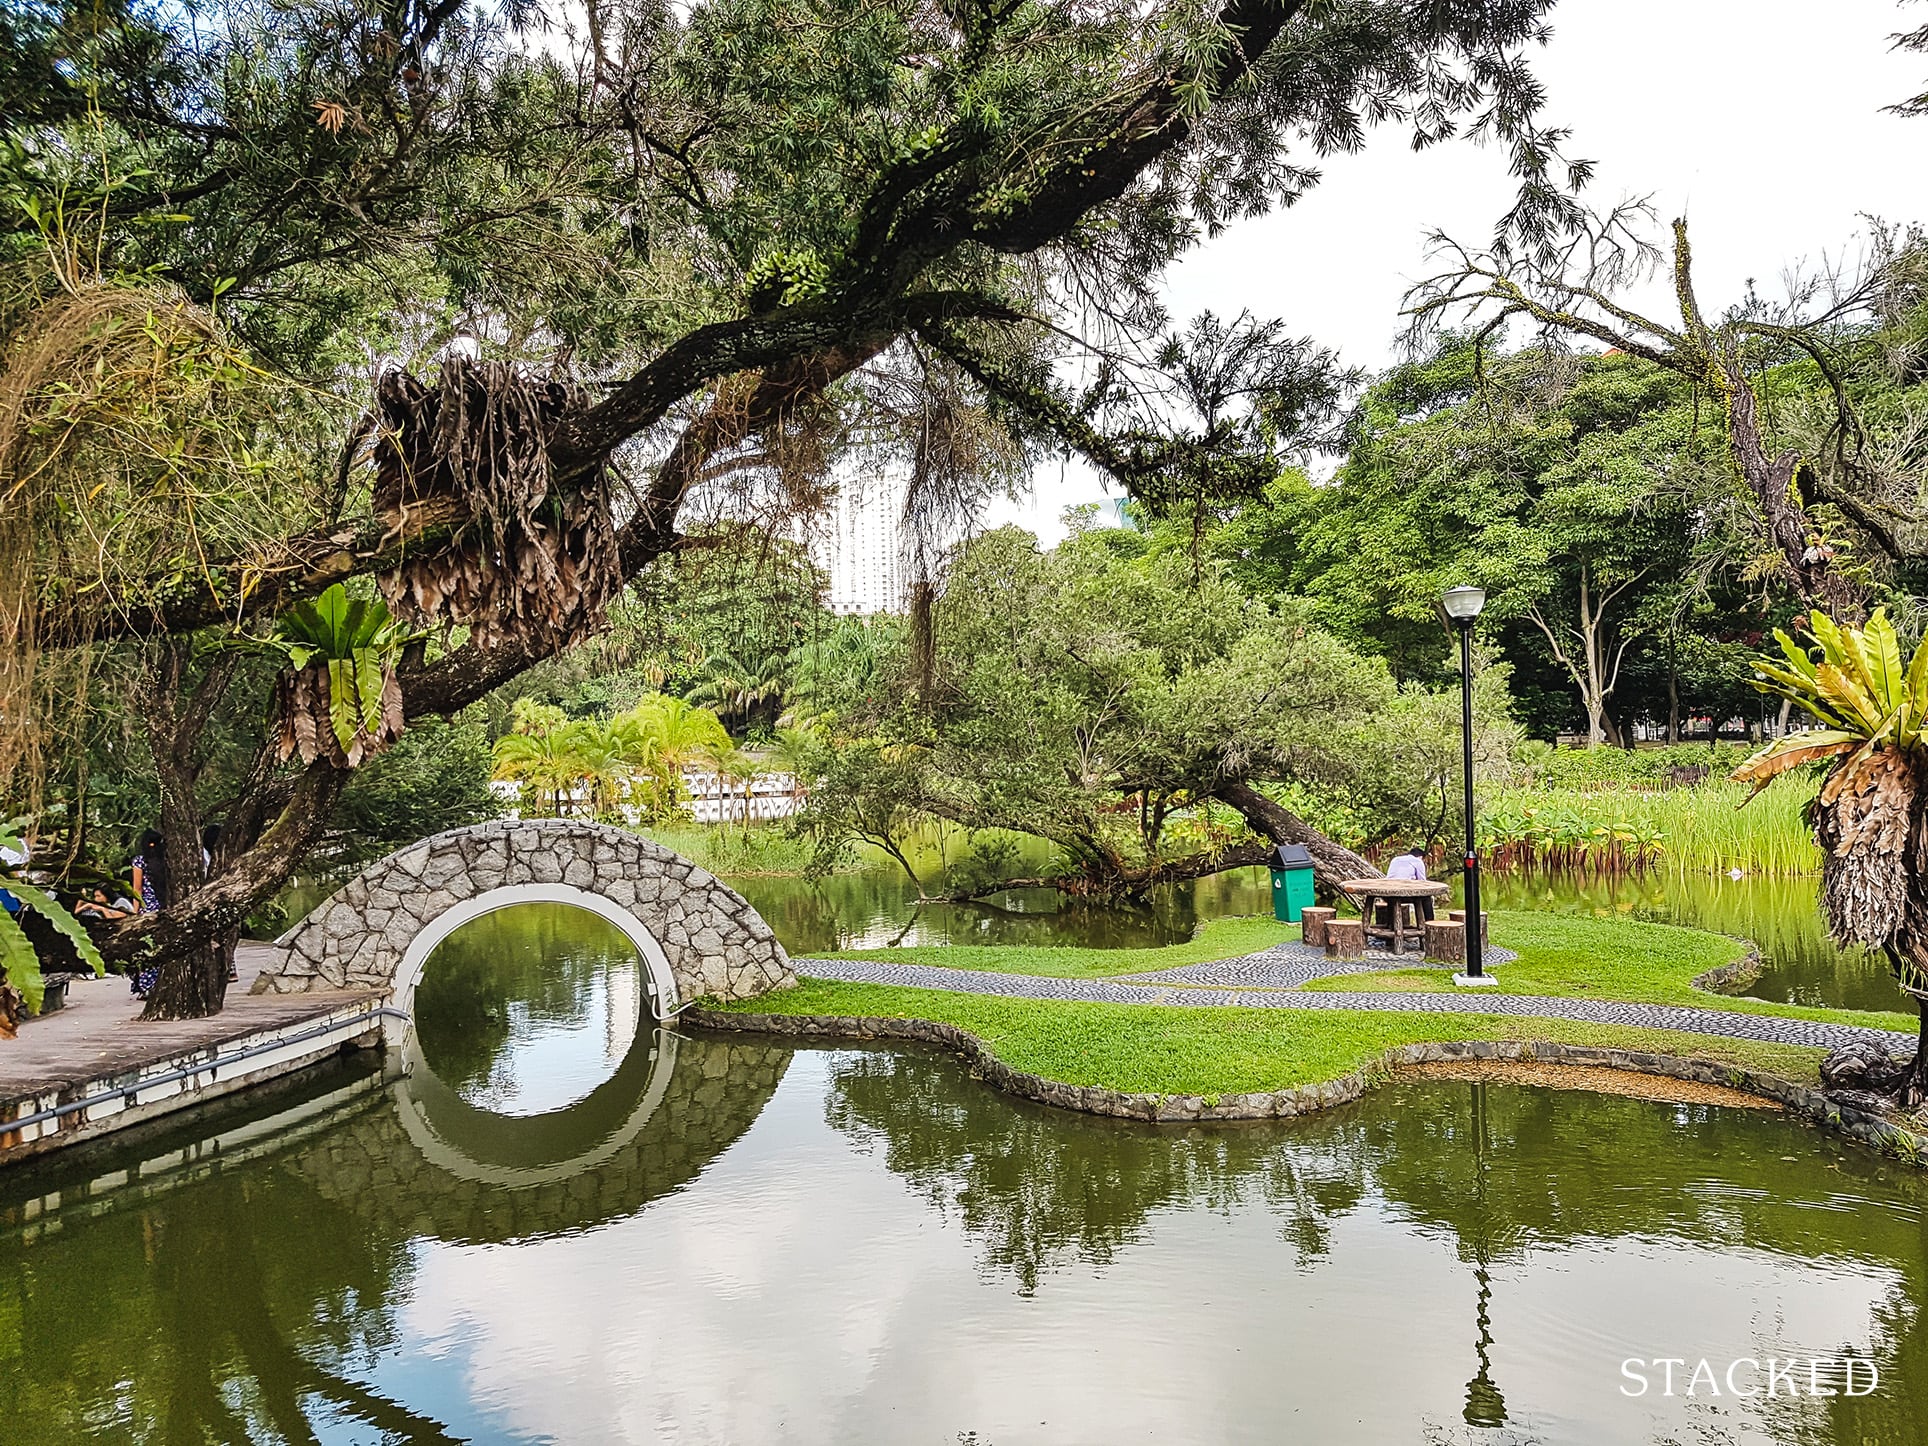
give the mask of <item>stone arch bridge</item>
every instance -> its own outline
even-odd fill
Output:
[[[407,1015],[425,962],[437,943],[465,922],[502,907],[531,902],[562,903],[596,913],[622,929],[646,965],[652,1015],[664,1020],[695,998],[744,999],[796,982],[788,957],[765,922],[742,897],[709,873],[661,846],[623,830],[576,820],[502,820],[442,832],[372,863],[278,941],[279,952],[252,986],[256,993],[353,989],[381,993]]]

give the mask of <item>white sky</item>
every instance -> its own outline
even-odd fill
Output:
[[[1891,0],[1830,0],[1825,6],[1782,0],[1565,0],[1552,13],[1553,39],[1534,61],[1548,92],[1546,121],[1572,129],[1568,153],[1598,163],[1588,202],[1601,209],[1629,196],[1652,195],[1662,224],[1684,212],[1691,222],[1701,300],[1713,312],[1739,297],[1749,276],[1774,295],[1784,269],[1851,245],[1868,212],[1892,221],[1927,219],[1921,160],[1928,147],[1928,119],[1903,120],[1880,109],[1920,91],[1928,80],[1928,56],[1892,54],[1889,37],[1928,18]],[[1186,258],[1169,276],[1169,306],[1176,320],[1208,308],[1230,316],[1244,307],[1339,349],[1346,362],[1377,368],[1394,360],[1401,295],[1425,270],[1425,236],[1436,229],[1479,243],[1511,202],[1503,151],[1458,143],[1415,156],[1395,128],[1375,133],[1362,153],[1323,162],[1324,180],[1291,210],[1233,227]],[[1094,473],[1055,464],[1039,470],[1030,500],[988,509],[986,524],[1017,523],[1056,541],[1062,509],[1103,495]]]

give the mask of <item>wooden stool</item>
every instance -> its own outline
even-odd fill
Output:
[[[1336,916],[1336,909],[1328,907],[1307,907],[1301,910],[1302,942],[1311,947],[1324,948],[1327,941],[1327,926]]]
[[[1482,909],[1481,916],[1481,933],[1482,949],[1490,948],[1490,914]],[[1465,909],[1455,909],[1448,912],[1448,920],[1464,924],[1466,913]]]
[[[1324,924],[1325,940],[1324,950],[1328,957],[1351,959],[1363,958],[1365,951],[1364,922],[1360,919],[1339,918],[1333,917]]]
[[[1466,943],[1464,920],[1428,920],[1424,925],[1426,959],[1459,964],[1466,959]]]

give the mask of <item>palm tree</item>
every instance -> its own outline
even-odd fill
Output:
[[[784,726],[777,729],[771,752],[771,759],[778,770],[792,776],[795,793],[800,800],[808,798],[820,750],[824,747],[824,731],[818,726]]]
[[[786,662],[789,682],[784,690],[786,709],[778,723],[788,726],[806,726],[834,721],[836,707],[842,700],[859,698],[873,682],[880,661],[880,625],[844,617],[827,637],[793,647]]]
[[[530,732],[516,732],[503,735],[493,747],[494,766],[492,776],[497,780],[518,782],[534,791],[536,809],[541,812],[545,790],[549,799],[548,816],[559,815],[571,790],[582,775],[572,731],[567,724]]]
[[[719,776],[726,786],[740,786],[742,790],[742,811],[741,820],[746,834],[749,827],[754,780],[768,769],[763,759],[740,748],[733,747],[715,757],[715,765]],[[730,805],[721,810],[720,823],[727,823],[729,812],[734,811],[735,794],[726,790]]]
[[[773,654],[751,667],[732,653],[715,653],[704,661],[703,674],[688,691],[688,701],[711,706],[720,715],[747,721],[760,703],[781,698],[784,692],[786,659],[782,654]]]
[[[1782,773],[1811,762],[1830,763],[1808,817],[1824,855],[1821,898],[1829,931],[1837,943],[1858,943],[1884,953],[1902,990],[1914,1000],[1922,1021],[1914,1066],[1900,1086],[1900,1101],[1910,1108],[1928,1098],[1928,788],[1928,640],[1918,647],[1905,667],[1894,627],[1879,608],[1863,627],[1839,626],[1818,610],[1807,620],[1811,650],[1776,630],[1783,658],[1757,661],[1756,687],[1806,709],[1823,727],[1785,736],[1754,755],[1732,775],[1761,789]]]
[[[676,806],[684,770],[696,763],[711,761],[730,752],[734,746],[728,732],[714,712],[683,699],[657,693],[644,698],[624,717],[623,724],[637,740],[635,746],[651,759],[659,810]]]
[[[596,818],[606,820],[619,818],[619,808],[642,764],[629,731],[619,721],[581,720],[567,725],[566,749],[578,779],[588,784],[591,809]]]

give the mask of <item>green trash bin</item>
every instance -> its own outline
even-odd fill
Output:
[[[1315,903],[1313,860],[1305,846],[1286,844],[1275,848],[1270,868],[1274,917],[1283,922],[1300,923],[1303,909]]]

